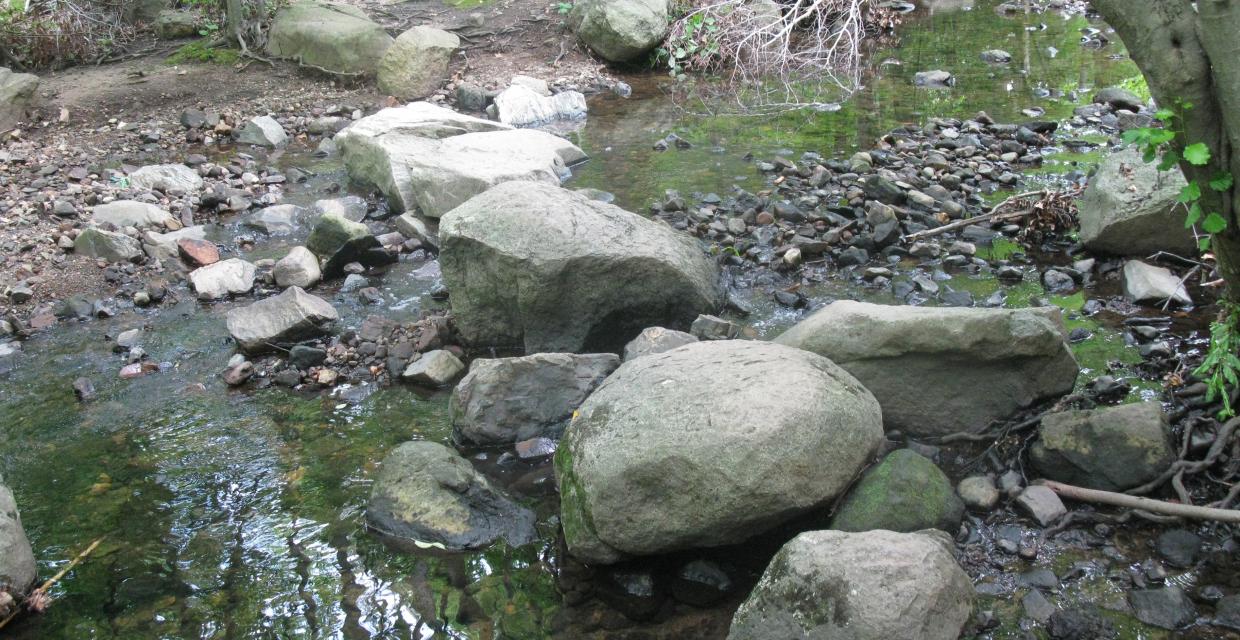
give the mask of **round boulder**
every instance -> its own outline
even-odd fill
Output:
[[[954,534],[959,527],[965,506],[957,496],[948,478],[932,461],[908,449],[900,449],[889,454],[878,464],[866,471],[862,478],[850,492],[832,520],[831,528],[847,531],[864,531],[879,529],[901,532],[909,532],[935,528]]]
[[[853,377],[827,359],[811,353],[766,342],[744,341],[697,342],[625,362],[584,402],[566,432],[555,459],[564,534],[570,553],[589,563],[610,563],[636,556],[736,543],[834,500],[872,456],[884,436],[878,402]]]
[[[905,533],[877,530],[868,532],[812,531],[799,534],[776,554],[754,590],[735,613],[727,640],[955,640],[972,613],[973,583],[953,557],[951,539],[939,531]]]
[[[382,92],[403,99],[419,99],[428,96],[438,89],[446,78],[451,57],[460,46],[460,39],[453,33],[420,24],[399,35],[385,53],[379,64],[377,76],[377,85]]]
[[[651,50],[662,41],[669,28],[669,0],[582,0],[574,5],[570,18],[570,25],[575,31],[579,39],[602,57],[613,62],[623,62],[632,60]]]
[[[0,483],[0,590],[15,594],[24,594],[36,579],[36,566],[31,547],[24,531],[13,494],[7,487]]]

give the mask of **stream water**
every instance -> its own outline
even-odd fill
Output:
[[[546,467],[493,465],[493,453],[475,459],[539,510],[541,539],[532,545],[449,556],[417,556],[390,551],[368,534],[361,518],[374,467],[391,447],[415,437],[447,442],[446,394],[421,395],[406,387],[345,386],[323,396],[274,389],[230,391],[218,377],[232,351],[222,317],[231,304],[202,305],[184,295],[182,303],[149,310],[123,309],[115,319],[63,324],[28,341],[0,373],[0,471],[14,490],[43,576],[51,575],[91,541],[104,538],[98,550],[54,587],[55,602],[45,615],[25,617],[3,631],[12,638],[496,638],[577,637],[553,575],[564,559],[557,547],[554,490]],[[905,18],[898,43],[876,53],[863,89],[832,113],[793,113],[767,118],[699,116],[680,110],[669,96],[670,79],[660,75],[632,77],[633,97],[594,97],[587,125],[572,136],[591,156],[569,185],[610,190],[621,206],[640,212],[667,190],[726,193],[735,183],[756,190],[763,180],[745,154],[761,158],[779,153],[849,155],[895,125],[934,116],[969,116],[983,109],[1000,121],[1020,121],[1023,108],[1045,108],[1047,119],[1067,117],[1075,105],[1064,94],[1114,84],[1137,73],[1115,44],[1098,49],[1081,46],[1088,20],[1054,13],[999,17],[993,2],[929,2]],[[401,319],[429,308],[435,268],[403,261],[383,276],[384,315]],[[1089,327],[1095,337],[1074,346],[1086,370],[1140,359],[1107,320],[1072,318],[1068,325]],[[116,375],[123,362],[104,337],[145,325],[142,346],[163,368],[157,373],[126,381]],[[340,166],[291,149],[279,162],[317,172],[309,183],[289,186],[288,201],[308,204],[331,182],[345,180]],[[754,315],[744,321],[770,336],[795,321],[797,312],[777,309],[757,291]],[[914,71],[947,68],[959,78],[954,90],[913,89]],[[814,301],[848,296],[895,302],[844,283],[823,283],[806,291]],[[344,325],[356,327],[375,307],[360,308],[331,289],[315,291],[341,308]],[[70,383],[82,375],[95,381],[98,401],[76,403]],[[981,296],[1000,288],[993,280],[957,276],[951,283]],[[653,142],[673,131],[693,144],[689,150],[651,151]],[[247,257],[279,256],[297,237],[261,242]],[[1008,288],[1010,305],[1026,303],[1042,289],[1031,283]],[[979,52],[996,47],[1014,53],[1010,66],[982,63]],[[1049,161],[1050,174],[1090,160],[1088,155],[1064,154]],[[213,237],[235,253],[238,228],[224,222]],[[737,563],[760,571],[770,550],[749,550]],[[725,625],[735,598],[703,615]],[[690,626],[665,628],[662,637],[691,637]],[[1080,295],[1052,300],[1072,311],[1085,300]],[[1011,253],[1019,248],[1000,244],[988,251]]]

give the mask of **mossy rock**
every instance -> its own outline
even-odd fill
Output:
[[[878,464],[868,470],[849,494],[837,512],[831,524],[832,529],[855,532],[879,529],[901,532],[911,532],[932,528],[954,533],[959,526],[964,510],[964,505],[954,492],[951,482],[932,461],[908,449],[902,449],[891,453]]]

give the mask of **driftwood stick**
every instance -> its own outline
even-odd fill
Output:
[[[972,217],[960,220],[935,228],[917,232],[906,236],[906,240],[913,241],[935,236],[981,222],[988,222],[1000,217],[1002,208],[1013,201],[1034,196],[1043,196],[1047,194],[1048,190],[1037,190],[1013,195],[996,204],[989,212]],[[1004,216],[1020,217],[1032,213],[1032,211],[1019,211],[1002,214]]]
[[[1143,497],[1080,487],[1042,479],[1039,483],[1049,488],[1062,497],[1078,501],[1102,504],[1146,511],[1150,513],[1195,519],[1232,523],[1240,523],[1240,510],[1222,509],[1167,502]]]
[[[26,599],[28,600],[36,594],[44,594],[70,571],[89,556],[98,546],[105,539],[102,537],[97,539],[93,542],[67,565],[36,589],[32,591],[30,596]],[[20,612],[21,608],[17,607],[9,616],[0,621],[0,629],[2,629]]]

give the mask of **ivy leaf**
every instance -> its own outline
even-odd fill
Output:
[[[1178,202],[1185,204],[1190,204],[1201,198],[1201,191],[1197,181],[1187,183],[1182,189],[1177,199]]]
[[[1203,210],[1198,202],[1193,202],[1188,211],[1185,222],[1185,228],[1191,228],[1203,217]]]
[[[1210,160],[1211,155],[1207,146],[1203,143],[1195,143],[1184,148],[1183,155],[1185,160],[1194,165],[1199,166],[1206,165]]]
[[[1224,192],[1230,189],[1233,185],[1234,181],[1232,175],[1226,172],[1217,172],[1209,182],[1210,188],[1216,191]]]
[[[1203,221],[1202,226],[1205,231],[1209,233],[1214,234],[1221,232],[1227,227],[1227,220],[1218,213],[1212,212]]]
[[[1171,150],[1164,152],[1164,153],[1160,162],[1156,168],[1160,171],[1168,171],[1177,165],[1180,160],[1179,154]]]
[[[1198,240],[1199,251],[1204,252],[1209,251],[1211,236],[1203,236]]]
[[[1126,144],[1137,144],[1144,143],[1149,137],[1150,130],[1143,128],[1138,128],[1134,129],[1130,129],[1122,133],[1121,138]]]

